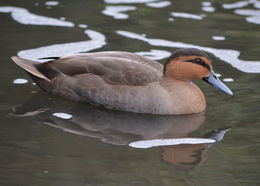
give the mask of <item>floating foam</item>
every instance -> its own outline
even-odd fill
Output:
[[[217,141],[213,139],[199,138],[176,138],[174,139],[159,139],[147,140],[131,142],[129,145],[130,146],[136,148],[148,148],[162,146],[178,145],[183,144],[201,144],[214,143]]]
[[[139,4],[153,2],[158,1],[156,0],[104,0],[105,3],[116,4]]]
[[[146,42],[152,46],[166,47],[181,48],[197,48],[205,51],[211,53],[220,59],[228,63],[235,68],[243,72],[250,73],[260,73],[260,61],[255,61],[243,60],[239,59],[240,53],[240,52],[236,50],[226,49],[219,49],[207,47],[179,42],[170,41],[161,39],[154,39],[148,38],[139,34],[138,34],[131,32],[119,30],[118,29],[117,34],[118,34],[128,38],[140,40]]]
[[[79,24],[78,27],[81,28],[86,28],[89,27],[85,24]]]
[[[250,16],[246,18],[246,22],[247,21],[251,23],[258,24],[260,24],[260,10],[244,9],[239,9],[235,10],[235,12],[236,14]]]
[[[57,44],[46,46],[41,47],[32,49],[24,50],[18,52],[18,56],[28,59],[39,61],[43,61],[44,60],[39,60],[39,58],[46,57],[61,56],[70,54],[74,53],[85,52],[89,51],[103,47],[106,43],[105,39],[106,40],[104,35],[100,33],[93,30],[86,30],[85,33],[86,34],[90,37],[90,40],[86,41],[73,42],[69,43]]]
[[[46,1],[45,4],[49,6],[55,6],[59,5],[59,2],[57,1]]]
[[[72,115],[65,113],[53,113],[52,115],[59,118],[64,119],[71,119],[72,117]]]
[[[3,13],[11,13],[11,17],[16,21],[21,24],[30,25],[40,25],[57,26],[70,27],[74,27],[74,24],[71,22],[59,20],[59,19],[42,16],[30,13],[27,9],[23,8],[8,6],[4,6],[0,7],[0,12]]]
[[[24,84],[28,83],[28,80],[22,78],[18,78],[14,80],[13,83],[16,84]]]
[[[254,5],[254,7],[260,9],[260,2],[256,2]]]
[[[168,21],[173,22],[174,20],[174,18],[168,18]]]
[[[156,8],[163,8],[171,5],[171,2],[169,1],[162,1],[158,2],[147,3],[145,4],[149,7]]]
[[[212,36],[212,39],[215,40],[224,40],[227,39],[223,36]]]
[[[212,3],[210,2],[202,2],[202,4],[201,2],[202,6],[208,7],[212,6]]]
[[[241,8],[246,6],[249,5],[249,1],[237,1],[239,2],[231,3],[226,3],[221,6],[226,9],[230,9]]]
[[[132,6],[108,6],[101,12],[105,15],[114,17],[116,19],[127,19],[129,16],[127,14],[123,13],[122,12],[134,10],[136,10],[136,7]]]
[[[233,82],[235,80],[232,78],[223,78],[222,81],[227,82]]]
[[[151,50],[148,52],[136,52],[136,54],[147,57],[154,60],[160,60],[168,57],[172,54],[170,52],[163,50]]]
[[[213,7],[202,7],[202,10],[206,12],[214,12],[215,10],[215,8]]]
[[[175,17],[187,18],[199,20],[203,19],[205,16],[206,15],[200,15],[187,13],[181,12],[172,12],[171,15]]]

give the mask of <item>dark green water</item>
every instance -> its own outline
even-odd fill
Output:
[[[224,8],[222,4],[236,2],[226,0],[210,1],[215,9],[212,13],[203,11],[201,1],[175,0],[169,6],[158,8],[149,7],[146,3],[113,4],[99,0],[60,1],[58,5],[48,7],[44,1],[20,0],[0,1],[0,44],[1,48],[0,65],[0,185],[4,186],[23,185],[83,186],[88,185],[151,185],[155,186],[164,185],[197,185],[201,186],[238,185],[260,185],[260,129],[260,51],[260,16],[259,3],[255,1],[244,1],[244,5]],[[204,114],[192,116],[167,116],[163,117],[116,112],[76,103],[47,95],[36,87],[25,72],[11,62],[10,57],[18,54],[30,58],[42,57],[69,52],[116,50],[135,52],[148,52],[152,50],[160,50],[158,59],[163,63],[167,54],[181,47],[187,47],[189,43],[208,52],[214,62],[215,71],[221,74],[221,78],[232,78],[230,82],[224,82],[234,91],[235,97],[230,97],[216,90],[203,82],[196,82],[204,92],[207,98],[207,109]],[[212,132],[216,135],[216,130],[221,131],[228,129],[223,140],[213,144],[164,146],[145,149],[139,149],[128,146],[131,141],[165,138],[192,137],[212,137]],[[118,6],[120,5],[132,9],[125,12],[129,17],[122,16],[118,19],[101,13],[108,6]],[[47,46],[82,41],[94,41],[83,43],[83,48],[79,47],[80,43],[68,46],[62,45],[31,51],[27,50]],[[36,17],[29,17],[27,10],[36,15],[55,18],[52,26],[46,25],[48,20],[40,20]],[[170,16],[172,12],[178,12],[196,14],[196,19]],[[72,119],[68,120],[55,117],[53,113],[60,112],[72,115]],[[17,78],[26,79],[30,82],[23,84],[12,83]],[[226,40],[213,40],[211,36],[223,36]],[[86,24],[88,28],[79,28],[78,24]],[[65,16],[65,22],[61,23],[56,21]]]

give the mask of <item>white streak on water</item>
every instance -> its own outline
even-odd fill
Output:
[[[158,1],[156,0],[104,0],[105,3],[114,4],[139,4],[153,2]]]
[[[57,44],[31,49],[25,50],[18,52],[18,56],[28,59],[39,61],[40,61],[38,58],[46,57],[61,56],[75,53],[91,51],[92,50],[100,48],[106,44],[106,39],[104,35],[100,33],[93,30],[86,30],[85,33],[86,34],[90,37],[90,40],[86,41],[73,42],[69,43]]]
[[[202,6],[208,7],[212,6],[212,3],[210,2],[202,2],[202,4],[201,2]]]
[[[49,6],[55,6],[59,5],[59,2],[57,1],[46,1],[45,4]]]
[[[16,84],[24,84],[28,83],[28,80],[22,78],[18,78],[14,80],[13,83]]]
[[[204,15],[200,15],[187,13],[181,12],[172,12],[171,15],[175,17],[187,18],[200,20],[204,18],[206,16]]]
[[[222,81],[227,82],[233,82],[235,80],[232,78],[225,78],[223,79],[222,80]]]
[[[246,6],[249,5],[249,1],[237,1],[239,2],[231,3],[226,3],[221,6],[226,9],[230,9],[241,8]]]
[[[171,2],[169,1],[162,1],[158,2],[147,3],[145,4],[149,7],[156,8],[163,8],[171,5]]]
[[[64,119],[71,119],[72,117],[72,115],[65,113],[53,113],[52,115],[59,118]]]
[[[219,49],[190,44],[183,43],[181,42],[177,42],[160,39],[152,39],[145,37],[140,34],[137,34],[132,32],[124,31],[119,31],[121,30],[115,32],[118,32],[116,33],[123,36],[129,38],[140,40],[146,42],[152,46],[166,47],[181,48],[197,48],[205,51],[211,53],[220,59],[228,63],[239,70],[243,72],[250,73],[260,73],[260,61],[255,61],[243,60],[239,59],[240,53],[240,52],[236,50],[226,49]]]
[[[260,9],[260,2],[256,2],[254,5],[255,8]]]
[[[149,52],[136,52],[136,54],[147,57],[154,60],[160,60],[168,57],[172,54],[170,52],[163,50],[152,50],[154,49],[150,50]]]
[[[79,24],[78,27],[81,28],[87,28],[89,26],[85,24]]]
[[[246,22],[247,21],[251,23],[260,24],[260,10],[243,9],[242,9],[239,9],[235,10],[235,12],[236,14],[250,16],[246,18]]]
[[[214,12],[215,10],[215,8],[213,7],[202,7],[202,10],[206,12]]]
[[[212,36],[212,39],[215,40],[224,40],[227,39],[223,36]]]
[[[184,144],[201,144],[214,143],[217,141],[213,139],[199,138],[176,138],[174,139],[159,139],[147,140],[131,142],[129,145],[130,146],[136,148],[148,148],[162,146],[168,146]]]
[[[127,19],[129,16],[127,14],[123,13],[122,12],[134,10],[136,10],[136,7],[132,6],[108,6],[101,12],[105,15],[114,17],[116,19]]]
[[[0,8],[0,13],[11,13],[11,17],[16,21],[21,24],[30,25],[43,25],[54,26],[73,27],[74,25],[72,22],[64,21],[54,18],[47,17],[34,14],[30,13],[27,9],[23,8],[8,6],[3,6],[1,7]]]

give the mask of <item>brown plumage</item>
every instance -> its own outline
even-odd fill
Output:
[[[41,88],[49,93],[73,100],[101,106],[112,109],[131,112],[155,114],[188,114],[201,112],[205,110],[206,102],[203,94],[199,88],[190,81],[209,77],[210,73],[211,64],[209,59],[205,53],[197,49],[181,49],[174,53],[169,59],[164,67],[159,63],[150,59],[132,53],[116,51],[85,53],[72,55],[61,57],[45,63],[39,63],[16,57],[12,57],[12,60],[30,74],[32,78],[37,84]],[[200,62],[197,58],[200,58]]]

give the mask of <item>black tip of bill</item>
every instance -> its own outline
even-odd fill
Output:
[[[211,71],[211,73],[209,77],[203,78],[203,80],[215,87],[221,91],[231,96],[233,96],[233,92],[217,77],[214,71]]]

